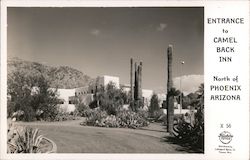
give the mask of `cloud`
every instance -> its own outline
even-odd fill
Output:
[[[167,28],[167,24],[165,23],[160,23],[158,27],[155,29],[158,31],[163,31]]]
[[[193,92],[197,91],[201,83],[204,83],[204,75],[186,75],[179,77],[175,77],[173,80],[174,87],[177,89],[180,89],[180,79],[181,77],[181,82],[182,90],[184,94],[185,95],[186,95]]]
[[[95,36],[96,36],[100,35],[101,31],[97,29],[93,29],[93,31],[92,29],[90,33]]]

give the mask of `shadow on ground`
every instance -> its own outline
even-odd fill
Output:
[[[203,154],[204,153],[204,149],[197,148],[196,146],[189,145],[191,144],[182,140],[178,140],[176,137],[172,136],[166,136],[164,137],[163,138],[163,142],[168,142],[166,143],[178,145],[181,147],[177,147],[176,150],[179,151],[190,153],[199,153]]]
[[[155,129],[143,128],[138,128],[138,130],[144,130],[148,131],[161,132],[166,133],[166,131],[163,131]]]

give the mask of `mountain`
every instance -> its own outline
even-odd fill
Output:
[[[8,57],[7,66],[7,68],[8,76],[16,70],[21,71],[25,74],[42,74],[50,83],[52,88],[63,88],[67,89],[81,87],[87,86],[92,80],[89,76],[76,69],[72,68],[68,66],[60,66],[58,67],[48,66],[40,63],[23,60],[16,57],[12,58]]]

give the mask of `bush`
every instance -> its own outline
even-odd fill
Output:
[[[12,125],[10,123],[7,134],[8,135],[7,144],[7,152],[10,153],[41,153],[41,149],[40,144],[43,138],[44,138],[43,135],[39,134],[40,131],[37,129],[35,129],[27,127],[22,127],[16,128]]]
[[[10,95],[8,102],[8,116],[11,117],[13,113],[19,110],[23,111],[24,113],[20,120],[28,121],[32,121],[37,119],[42,119],[48,121],[50,121],[54,119],[57,113],[57,105],[59,101],[57,98],[56,91],[51,90],[48,80],[44,76],[40,74],[34,75],[30,74],[25,76],[25,74],[21,71],[16,71],[9,75],[8,76],[8,95]],[[42,115],[41,113],[38,117],[36,113],[38,110],[42,110]]]
[[[56,116],[53,120],[54,121],[63,121],[72,120],[76,120],[80,118],[75,114],[73,113],[69,113],[61,109],[60,108]]]
[[[87,124],[87,125],[96,126],[102,126],[103,119],[105,119],[108,115],[106,111],[102,111],[99,109],[93,109],[89,114],[86,120]]]
[[[174,114],[174,120],[176,123],[180,120],[183,119],[183,114]]]
[[[163,121],[163,117],[167,118],[165,117],[166,113],[165,115],[162,110],[157,110],[159,111],[154,111],[152,116],[153,118],[153,120],[154,118],[156,122],[162,122]]]
[[[81,117],[86,117],[90,116],[92,109],[89,109],[91,108],[83,103],[79,103],[81,104],[76,104],[76,110],[74,111],[74,115],[75,114]]]
[[[156,118],[154,119],[158,118],[158,111],[160,111],[160,109],[158,97],[156,94],[153,94],[150,101],[150,105],[148,111],[150,113],[150,117],[152,118]]]
[[[185,144],[185,143],[196,149],[199,149],[204,150],[204,84],[201,84],[197,93],[199,95],[196,100],[197,109],[197,113],[195,113],[194,117],[194,121],[188,120],[192,115],[187,114],[186,117],[190,117],[186,119],[185,118],[184,116],[177,118],[176,124],[174,126],[174,133],[175,137],[183,143]]]
[[[7,110],[7,117],[12,117],[14,112],[15,112],[15,105],[14,107],[15,103],[11,102],[8,98],[7,103],[7,107],[8,105]]]
[[[185,120],[183,116],[174,126],[174,133],[175,137],[179,140],[184,144],[187,144],[191,146],[199,149],[203,149],[204,141],[204,126],[197,123],[193,126],[189,123],[186,121]]]
[[[139,127],[148,126],[149,124],[149,123],[146,118],[147,117],[145,112],[141,111],[138,113],[128,110],[124,110],[124,111],[119,112],[119,114],[117,115],[119,119],[120,123],[120,127],[136,128]]]
[[[28,121],[32,121],[36,120],[36,114],[33,108],[29,106],[22,108],[24,112],[24,114],[18,118],[20,119],[18,120]]]
[[[137,114],[141,117],[145,119],[149,118],[147,117],[149,116],[148,111],[142,109],[138,109]]]
[[[146,120],[147,114],[145,111],[140,111],[140,113],[132,112],[134,111],[125,110],[118,112],[117,115],[108,115],[106,111],[102,111],[99,109],[95,109],[97,110],[92,110],[91,114],[87,118],[86,123],[87,125],[103,127],[113,127],[130,128],[134,128],[146,126],[150,123]]]
[[[95,97],[95,101],[90,105],[90,107],[95,109],[92,109],[92,110],[85,106],[79,106],[79,111],[81,107],[82,109],[83,115],[87,117],[86,121],[86,125],[89,125],[103,127],[122,127],[135,128],[144,126],[148,125],[147,119],[148,115],[147,111],[145,111],[138,109],[137,111],[138,113],[131,111],[123,110],[122,107],[124,103],[128,101],[128,97],[127,96],[123,91],[122,89],[117,89],[113,83],[109,83],[105,88],[103,87],[99,88],[94,96]]]
[[[95,100],[93,104],[92,105],[91,103],[92,109],[95,104],[96,106],[101,108],[101,110],[105,111],[110,115],[116,115],[122,107],[124,103],[124,100],[126,100],[126,94],[122,91],[124,90],[116,88],[115,84],[111,82],[104,88],[102,85],[101,89],[100,87],[94,96],[95,98]]]
[[[144,103],[143,100],[132,100],[134,101],[130,101],[130,109],[134,112],[138,112],[138,110],[142,109],[144,107]]]

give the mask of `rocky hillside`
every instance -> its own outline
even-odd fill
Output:
[[[8,56],[8,62],[7,66],[8,74],[9,75],[12,73],[17,70],[21,71],[25,74],[41,74],[45,77],[47,78],[51,85],[51,87],[66,88],[71,88],[82,87],[87,85],[93,80],[87,75],[86,75],[80,71],[70,67],[66,66],[55,67],[49,66],[44,65],[40,63],[22,60],[18,58],[9,58]]]

